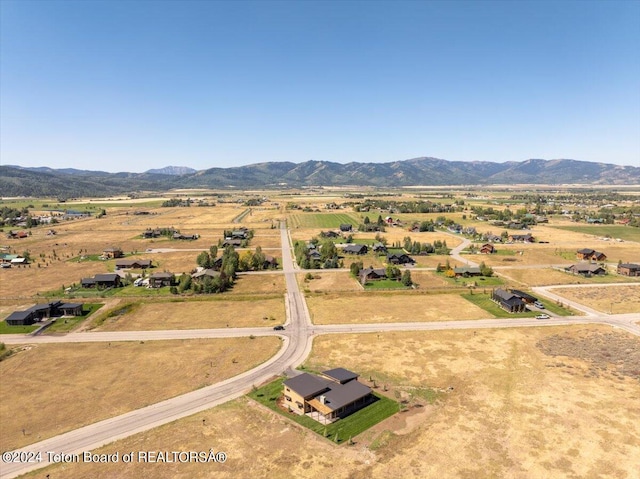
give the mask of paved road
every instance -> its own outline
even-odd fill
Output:
[[[283,337],[283,346],[277,354],[268,361],[251,370],[227,380],[165,401],[112,418],[24,447],[20,451],[49,451],[70,454],[92,450],[106,444],[210,408],[243,395],[252,387],[301,364],[310,352],[312,338],[308,331],[311,322],[304,298],[300,292],[295,275],[288,232],[283,224],[281,228],[283,267],[287,285],[287,335]],[[142,334],[134,332],[115,333],[87,333],[69,334],[71,340],[97,338],[107,339],[127,337],[131,340],[143,340],[140,338],[173,339],[185,333],[194,338],[193,331],[155,331]],[[2,464],[0,478],[11,478],[48,465],[48,457],[44,453],[42,462],[35,464]],[[273,330],[269,333],[263,328],[246,328],[239,331],[240,335],[255,334],[274,334]],[[239,335],[237,331],[222,329],[214,333],[200,332],[208,337],[212,334],[220,334],[224,337]],[[43,337],[22,337],[22,342],[39,342]]]
[[[73,333],[62,336],[45,336],[5,335],[2,340],[8,344],[47,342],[137,341],[179,339],[216,338],[278,335],[282,337],[283,345],[279,352],[267,362],[247,372],[217,384],[69,432],[23,448],[22,451],[31,451],[77,453],[94,449],[103,445],[210,408],[243,395],[253,386],[285,371],[289,374],[296,374],[293,368],[301,364],[311,351],[312,338],[319,334],[369,333],[391,331],[424,331],[548,326],[604,323],[640,336],[637,314],[608,315],[572,302],[572,307],[584,311],[587,316],[561,317],[544,320],[529,318],[492,319],[465,321],[448,321],[425,323],[392,323],[372,324],[312,325],[306,303],[296,279],[297,268],[294,262],[288,230],[281,224],[283,271],[287,287],[286,300],[287,319],[285,332],[266,328],[227,328],[207,330],[187,330]],[[10,478],[47,465],[47,461],[37,464],[2,464],[1,478]],[[556,295],[547,288],[533,288],[539,294],[555,299]],[[455,254],[467,246],[463,243]],[[562,302],[569,303],[565,298],[561,298]]]

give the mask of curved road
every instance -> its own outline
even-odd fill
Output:
[[[22,448],[19,451],[39,451],[43,453],[43,461],[35,464],[2,464],[0,478],[11,478],[48,465],[46,451],[71,454],[91,450],[117,440],[202,411],[236,398],[246,393],[250,388],[284,372],[290,375],[297,373],[293,368],[301,364],[311,351],[313,337],[318,334],[370,333],[389,331],[404,331],[501,328],[510,327],[530,327],[604,323],[640,336],[637,314],[607,315],[575,303],[570,304],[575,308],[585,312],[587,316],[579,316],[538,320],[533,318],[460,321],[448,321],[425,323],[405,323],[312,325],[304,296],[300,291],[296,276],[297,269],[294,263],[289,233],[283,222],[280,230],[282,245],[283,270],[287,287],[286,300],[287,319],[285,331],[275,331],[270,328],[234,328],[195,330],[71,333],[64,336],[48,336],[26,337],[22,335],[5,335],[2,340],[7,344],[110,341],[123,341],[216,338],[277,335],[283,338],[283,346],[277,354],[268,361],[249,371],[214,385],[112,418],[89,425]],[[553,299],[559,298],[548,288],[533,288],[538,293]],[[467,245],[463,244],[452,250],[452,256],[457,259],[458,253]],[[566,298],[560,298],[566,303]]]

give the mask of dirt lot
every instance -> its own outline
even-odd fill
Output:
[[[478,319],[492,317],[489,313],[462,298],[457,294],[418,294],[414,292],[404,293],[374,293],[365,292],[358,294],[337,294],[311,295],[306,297],[312,320],[316,324],[411,322],[461,320]]]
[[[640,283],[639,285],[613,286],[608,286],[600,288],[589,287],[571,288],[558,288],[553,290],[553,292],[602,312],[607,313],[614,312],[615,314],[640,312]]]
[[[0,396],[1,450],[8,450],[172,397],[232,377],[265,361],[276,353],[281,344],[279,338],[232,338],[234,339],[103,343],[45,344],[29,346],[0,363],[0,376],[2,380],[2,392]]]
[[[67,478],[102,477],[210,478],[212,469],[219,478],[259,476],[315,478],[328,476],[347,479],[390,478],[593,477],[635,478],[640,447],[640,385],[636,379],[608,372],[592,377],[590,360],[548,356],[535,345],[558,334],[576,341],[594,334],[604,341],[625,342],[630,337],[605,327],[589,327],[478,331],[402,333],[333,336],[316,339],[308,366],[317,369],[342,366],[396,385],[436,387],[447,392],[439,404],[404,412],[356,438],[354,446],[336,446],[244,398],[101,448],[101,453],[146,450],[225,451],[229,458],[225,464],[133,464],[129,465],[75,464],[54,466],[31,477],[43,477],[44,473]],[[629,343],[638,347],[637,337]]]
[[[284,323],[285,317],[284,298],[280,297],[276,299],[257,299],[236,301],[215,299],[208,301],[159,302],[145,303],[140,305],[127,314],[107,319],[98,330],[123,331],[181,329],[202,329],[232,327],[244,327],[271,326]]]

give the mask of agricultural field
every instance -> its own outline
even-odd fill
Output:
[[[567,327],[463,331],[418,332],[328,336],[315,339],[312,355],[305,364],[310,371],[342,366],[359,372],[363,378],[375,378],[380,392],[383,384],[405,401],[405,410],[353,439],[355,445],[337,445],[248,399],[243,398],[114,443],[97,450],[102,454],[142,450],[224,450],[228,455],[227,462],[210,464],[180,463],[165,464],[137,463],[128,465],[92,464],[56,465],[28,476],[78,478],[125,474],[132,478],[210,477],[213,467],[218,478],[232,478],[240,476],[369,478],[516,477],[634,477],[640,448],[640,409],[638,405],[640,358],[623,353],[629,348],[638,348],[638,338],[600,326]],[[439,391],[436,402],[423,401],[415,391]]]
[[[2,395],[0,395],[0,422],[2,426],[0,449],[9,450],[91,423],[114,416],[230,378],[267,360],[277,352],[281,343],[277,337],[201,340],[55,344],[44,344],[16,347],[16,353],[0,363],[0,375],[3,379]]]
[[[289,227],[293,229],[302,228],[316,228],[335,229],[339,228],[340,224],[352,224],[355,230],[361,219],[354,213],[294,213],[289,216]]]
[[[570,226],[555,226],[555,228],[568,231],[572,231],[577,233],[581,233],[585,235],[595,236],[599,238],[604,237],[609,237],[615,239],[619,238],[625,241],[633,241],[637,243],[640,242],[640,231],[636,228],[629,227],[621,225],[578,225],[574,224]]]
[[[411,291],[405,292],[365,292],[357,294],[339,294],[333,293],[307,296],[307,301],[312,320],[316,324],[346,324],[369,323],[414,322],[482,319],[494,317],[483,309],[465,300],[458,294],[422,294]]]
[[[211,298],[198,298],[194,300],[176,300],[133,303],[121,303],[130,305],[123,314],[118,314],[105,318],[97,330],[104,331],[174,330],[179,329],[206,329],[232,327],[269,327],[286,322],[283,297],[279,296],[269,299],[264,298],[256,299],[235,300],[221,299],[225,296],[215,296]],[[125,308],[122,304],[119,308]]]
[[[331,270],[327,270],[319,273],[311,273],[314,279],[306,279],[306,274],[298,274],[297,277],[301,290],[313,292],[336,292],[363,291],[359,283],[349,272]]]
[[[553,293],[557,294],[590,307],[604,313],[612,313],[616,314],[629,313],[640,313],[640,283],[637,285],[612,285],[596,289],[592,287],[553,288]]]

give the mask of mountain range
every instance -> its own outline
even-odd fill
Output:
[[[213,168],[197,171],[191,168],[171,166],[139,173],[121,172],[117,173],[72,169],[54,169],[46,167],[28,168],[17,166],[0,166],[0,196],[60,196],[64,197],[99,196],[146,191],[161,191],[176,188],[278,188],[312,186],[366,186],[381,187],[512,184],[576,184],[611,185],[640,184],[640,167],[627,166],[563,159],[553,160],[531,159],[519,162],[463,162],[424,157],[385,163],[365,163],[353,162],[345,164],[325,161],[309,161],[301,163],[283,162],[268,162],[228,168]]]

